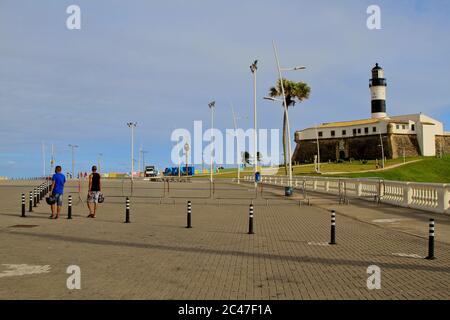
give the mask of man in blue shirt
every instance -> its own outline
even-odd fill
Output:
[[[51,207],[52,214],[49,219],[57,219],[59,216],[63,202],[64,185],[66,181],[65,175],[61,173],[62,169],[61,166],[56,166],[55,171],[55,173],[52,178],[52,184],[50,190],[51,191],[53,196],[55,197],[56,201]],[[56,217],[55,214],[55,210],[56,212]]]

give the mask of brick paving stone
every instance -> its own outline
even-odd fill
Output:
[[[418,232],[430,214],[413,211],[404,227],[401,220],[395,226],[372,223],[374,218],[405,217],[410,213],[408,209],[379,207],[356,202],[348,206],[337,205],[332,198],[319,195],[311,195],[312,206],[298,205],[298,201],[284,200],[275,188],[270,199],[253,199],[255,207],[255,234],[248,235],[248,206],[255,194],[251,187],[222,181],[216,185],[215,199],[208,199],[209,183],[195,180],[191,183],[171,183],[171,192],[161,199],[160,183],[153,185],[149,182],[136,182],[134,194],[140,197],[131,197],[131,224],[123,224],[125,216],[124,197],[130,190],[122,181],[104,181],[106,202],[101,206],[96,219],[86,219],[87,208],[78,198],[76,182],[68,182],[62,220],[49,220],[49,207],[43,202],[26,218],[20,218],[20,195],[32,189],[38,183],[27,181],[1,182],[0,188],[0,299],[266,299],[450,299],[450,225],[448,217],[439,216],[437,226],[439,241],[436,246],[437,259],[432,261],[392,255],[396,253],[415,254],[424,257],[427,253],[426,222],[425,233]],[[51,265],[50,273],[3,277],[6,264]],[[66,267],[77,264],[81,268],[82,290],[68,290]],[[382,290],[367,290],[368,265],[378,265],[382,271]],[[337,246],[327,245],[330,234],[330,212],[331,207],[337,208]],[[192,229],[186,229],[186,199],[177,196],[193,197]],[[66,220],[68,193],[74,197],[73,220]],[[20,224],[38,225],[33,228],[13,228]],[[264,196],[269,197],[271,189],[267,187]],[[81,189],[87,190],[84,181]]]

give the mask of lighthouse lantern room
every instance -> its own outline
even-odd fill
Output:
[[[372,70],[372,80],[371,78],[369,84],[371,95],[371,106],[372,118],[378,119],[379,118],[387,118],[386,107],[386,80],[384,77],[384,70],[376,63],[375,67]]]

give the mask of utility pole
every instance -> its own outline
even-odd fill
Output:
[[[215,101],[213,101],[208,104],[208,105],[211,111],[211,137],[212,145],[210,159],[210,183],[214,182],[213,181],[213,153],[215,152],[214,148],[215,136],[213,136],[214,126],[214,115]]]
[[[46,175],[46,166],[45,149],[45,145],[43,140],[41,143],[42,153],[43,169],[43,177],[47,176]]]
[[[320,173],[320,150],[319,141],[318,130],[317,125],[315,126],[316,132],[316,136],[317,152],[317,173]]]
[[[127,125],[131,130],[131,179],[133,182],[134,164],[134,129],[136,128],[137,124],[137,122],[128,122]]]
[[[188,143],[186,142],[184,146],[185,153],[186,157],[186,176],[188,176],[188,153],[190,148]]]
[[[237,137],[237,148],[238,153],[237,155],[238,159],[237,162],[238,166],[237,175],[238,182],[236,183],[240,184],[240,179],[241,161],[240,148],[239,141],[239,137]],[[233,105],[231,105],[231,109],[233,118],[233,122],[236,135],[237,136],[237,125],[236,116],[234,110]]]
[[[142,167],[141,166],[142,148],[142,144],[141,144],[139,149],[138,160],[138,171],[139,173]]]
[[[98,165],[97,165],[98,167],[98,171],[100,174],[101,170],[101,157],[104,155],[101,153],[98,154],[98,158],[97,162],[98,160]]]
[[[253,173],[255,180],[255,185],[254,183],[255,189],[257,186],[256,175],[258,163],[257,150],[258,150],[257,131],[257,115],[256,94],[256,80],[257,64],[258,60],[255,60],[253,64],[250,67],[251,72],[253,76],[253,93],[254,103],[253,107],[254,119],[253,118],[254,126],[254,156],[253,154],[254,160],[254,168]]]
[[[51,173],[55,172],[54,171],[54,165],[55,161],[54,156],[54,146],[52,142],[51,149],[51,159],[50,163],[51,169]]]
[[[288,108],[286,100],[286,96],[284,86],[278,54],[275,43],[275,41],[273,41],[273,47],[276,61],[277,65],[278,73],[280,84],[282,90],[283,100],[284,111],[286,116],[287,131],[288,151],[288,156],[287,158],[289,162],[289,180],[288,182],[289,194],[292,194],[292,171],[291,142],[290,127],[288,113]],[[285,134],[283,131],[283,135]]]
[[[76,178],[75,177],[75,158],[74,149],[79,147],[80,146],[76,145],[69,144],[69,147],[71,147],[72,161],[72,179]]]
[[[142,170],[144,173],[145,175],[145,154],[148,153],[147,151],[143,150],[141,150],[142,156]]]
[[[382,136],[381,131],[379,135],[380,135],[381,150],[382,154],[382,167],[384,170],[385,166],[385,163],[384,148]]]

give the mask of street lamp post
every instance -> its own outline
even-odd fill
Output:
[[[307,67],[300,66],[289,68],[282,68],[281,69],[276,46],[275,41],[273,41],[273,48],[277,66],[278,74],[279,79],[282,92],[283,100],[282,99],[284,111],[286,116],[288,141],[288,149],[289,169],[289,173],[288,186],[290,190],[289,194],[293,193],[292,192],[292,160],[291,139],[290,126],[289,122],[288,109],[282,75],[282,71],[292,71],[305,70]],[[278,101],[278,99],[265,97],[265,99],[274,101]]]
[[[141,149],[142,157],[142,173],[143,171],[145,176],[145,154],[149,152],[148,151],[142,150]]]
[[[131,179],[133,182],[134,164],[134,129],[137,125],[137,122],[128,122],[127,125],[131,130]]]
[[[382,154],[382,167],[384,170],[385,166],[385,161],[384,148],[382,136],[381,131],[379,135],[380,135],[381,150]]]
[[[74,179],[75,175],[75,164],[74,149],[79,147],[78,145],[74,145],[70,144],[67,146],[71,147],[72,161],[72,179]]]
[[[46,164],[45,149],[45,145],[43,140],[41,144],[42,148],[42,153],[43,169],[43,177],[47,176],[46,175]]]
[[[238,158],[237,162],[238,166],[237,175],[237,183],[240,184],[240,179],[241,161],[240,148],[239,141],[239,137],[237,137],[237,144]],[[233,118],[233,122],[236,136],[237,136],[237,125],[236,116],[234,110],[233,105],[231,105],[231,109]]]
[[[138,167],[139,177],[140,175],[140,171],[142,167],[141,165],[142,149],[142,144],[139,149],[138,158]]]
[[[186,157],[186,176],[188,176],[188,153],[190,148],[188,143],[186,142],[184,146],[185,153]]]
[[[98,165],[97,165],[98,167],[98,172],[101,172],[101,158],[103,155],[104,154],[100,153],[98,155],[98,161],[97,159]]]
[[[215,101],[213,101],[208,104],[208,105],[211,111],[211,141],[212,145],[210,159],[210,181],[212,184],[213,180],[213,158],[214,144],[215,136],[213,140],[214,119],[214,115]]]
[[[288,115],[288,110],[285,93],[282,75],[279,60],[277,51],[275,43],[275,41],[273,41],[273,47],[276,61],[280,83],[280,84],[282,91],[283,99],[284,111],[286,116],[288,140],[288,148],[289,170],[289,176],[288,187],[292,189],[292,169],[291,148],[291,144],[290,127]]]
[[[256,79],[257,65],[257,61],[256,59],[252,65],[250,65],[250,69],[253,76],[253,88],[254,104],[253,109],[254,117],[253,121],[254,123],[254,133],[253,131],[254,139],[254,166],[253,174],[255,178],[255,189],[257,186],[256,175],[258,163],[257,154],[258,147],[257,140],[257,116],[256,95]]]
[[[54,146],[52,142],[51,149],[51,159],[50,163],[51,169],[51,173],[55,172],[54,171],[54,162],[55,164],[54,155]]]
[[[316,132],[316,136],[317,152],[317,173],[320,173],[320,153],[319,140],[318,129],[316,124],[315,128]]]

